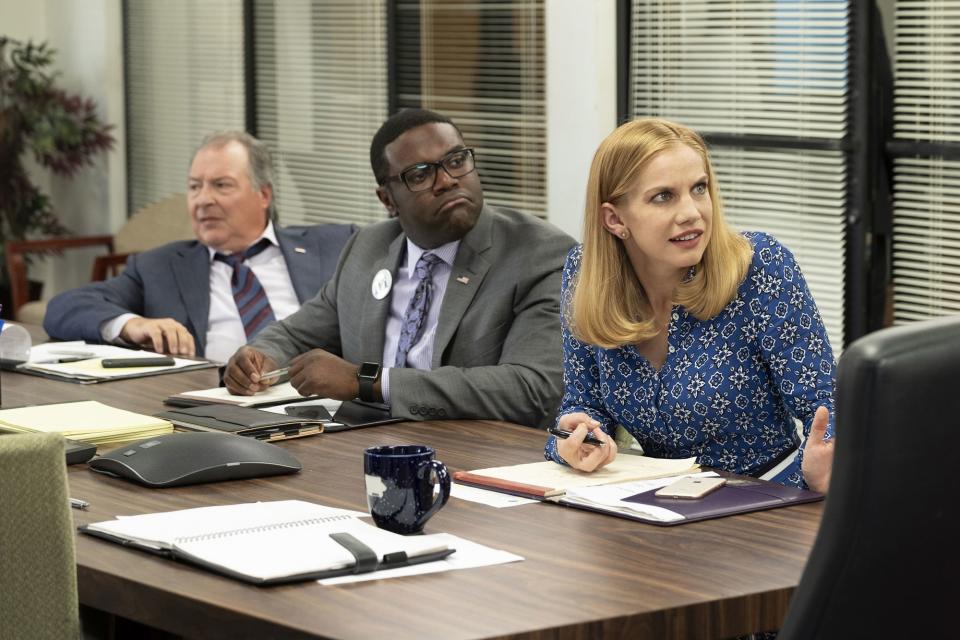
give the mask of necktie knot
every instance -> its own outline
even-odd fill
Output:
[[[415,275],[419,281],[421,280],[432,277],[433,268],[442,261],[440,257],[432,253],[423,253],[416,263],[415,270]]]
[[[230,254],[225,254],[218,252],[214,255],[214,259],[228,264],[235,269],[246,260],[259,254],[269,247],[271,243],[266,237],[261,239],[243,251]]]

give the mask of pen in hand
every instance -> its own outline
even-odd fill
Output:
[[[266,372],[260,375],[260,382],[274,378],[280,378],[288,373],[289,368],[285,367]]]

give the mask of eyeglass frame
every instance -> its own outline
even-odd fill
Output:
[[[432,162],[422,162],[416,163],[405,168],[397,174],[389,176],[385,179],[384,184],[395,180],[400,181],[411,193],[418,193],[432,189],[436,183],[438,173],[438,169],[442,169],[450,178],[456,179],[470,174],[476,171],[476,154],[474,148],[462,148],[451,151],[443,156],[440,160]],[[415,169],[422,169],[428,167],[432,167],[434,172],[434,177],[430,185],[424,188],[416,190],[411,187],[407,182],[405,175],[409,172]],[[466,153],[468,158],[472,160],[473,166],[470,170],[458,175],[453,175],[450,171],[444,164],[452,155]]]

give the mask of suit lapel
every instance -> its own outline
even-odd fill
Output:
[[[289,275],[298,300],[301,304],[315,295],[317,287],[311,272],[311,267],[308,263],[310,257],[309,250],[304,241],[306,230],[291,231],[276,225],[274,227],[279,246],[284,257]]]
[[[358,320],[361,325],[359,335],[363,336],[363,345],[361,351],[366,362],[380,362],[383,356],[386,323],[392,296],[392,292],[378,301],[372,294],[373,281],[382,270],[390,272],[391,282],[395,282],[398,265],[405,246],[406,236],[400,232],[390,244],[385,256],[373,262],[367,281],[361,285],[360,294],[364,297],[363,312]]]
[[[490,260],[483,254],[492,246],[492,215],[484,208],[475,226],[463,239],[458,248],[440,311],[433,349],[432,368],[442,367],[442,356],[458,327],[465,313],[480,287],[491,265]]]
[[[206,336],[208,326],[210,303],[209,283],[210,277],[210,261],[207,247],[198,243],[192,247],[189,247],[177,252],[172,261],[172,268],[187,315],[196,332],[197,353],[204,353]]]

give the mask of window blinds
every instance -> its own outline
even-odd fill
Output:
[[[200,3],[183,0],[161,2],[125,2],[125,34],[129,205],[131,212],[175,193],[184,193],[192,154],[203,137],[210,132],[227,129],[243,129],[245,124],[243,14],[242,0],[210,0]]]
[[[546,197],[546,126],[545,115],[543,1],[483,2],[422,0],[411,2],[398,2],[396,9],[396,70],[398,107],[421,107],[434,110],[450,117],[460,128],[468,145],[475,148],[486,201],[543,216]]]
[[[895,7],[895,40],[894,139],[898,141],[940,144],[946,152],[952,150],[952,160],[940,155],[918,155],[894,160],[894,219],[893,244],[894,322],[899,323],[960,312],[960,160],[955,159],[960,155],[960,0],[897,0]]]
[[[632,117],[661,116],[695,128],[713,142],[711,148],[729,220],[736,228],[766,231],[784,242],[797,257],[821,312],[834,349],[839,353],[844,343],[846,210],[848,154],[836,149],[847,134],[849,9],[849,1],[730,0],[726,1],[634,0],[631,7],[630,80],[630,108]]]
[[[387,116],[387,49],[385,0],[328,0],[320,4],[306,0],[255,0],[256,108],[258,135],[271,147],[277,169],[276,200],[280,220],[286,224],[328,222],[369,222],[385,217],[385,211],[375,195],[376,184],[369,165],[369,146],[373,135]]]

